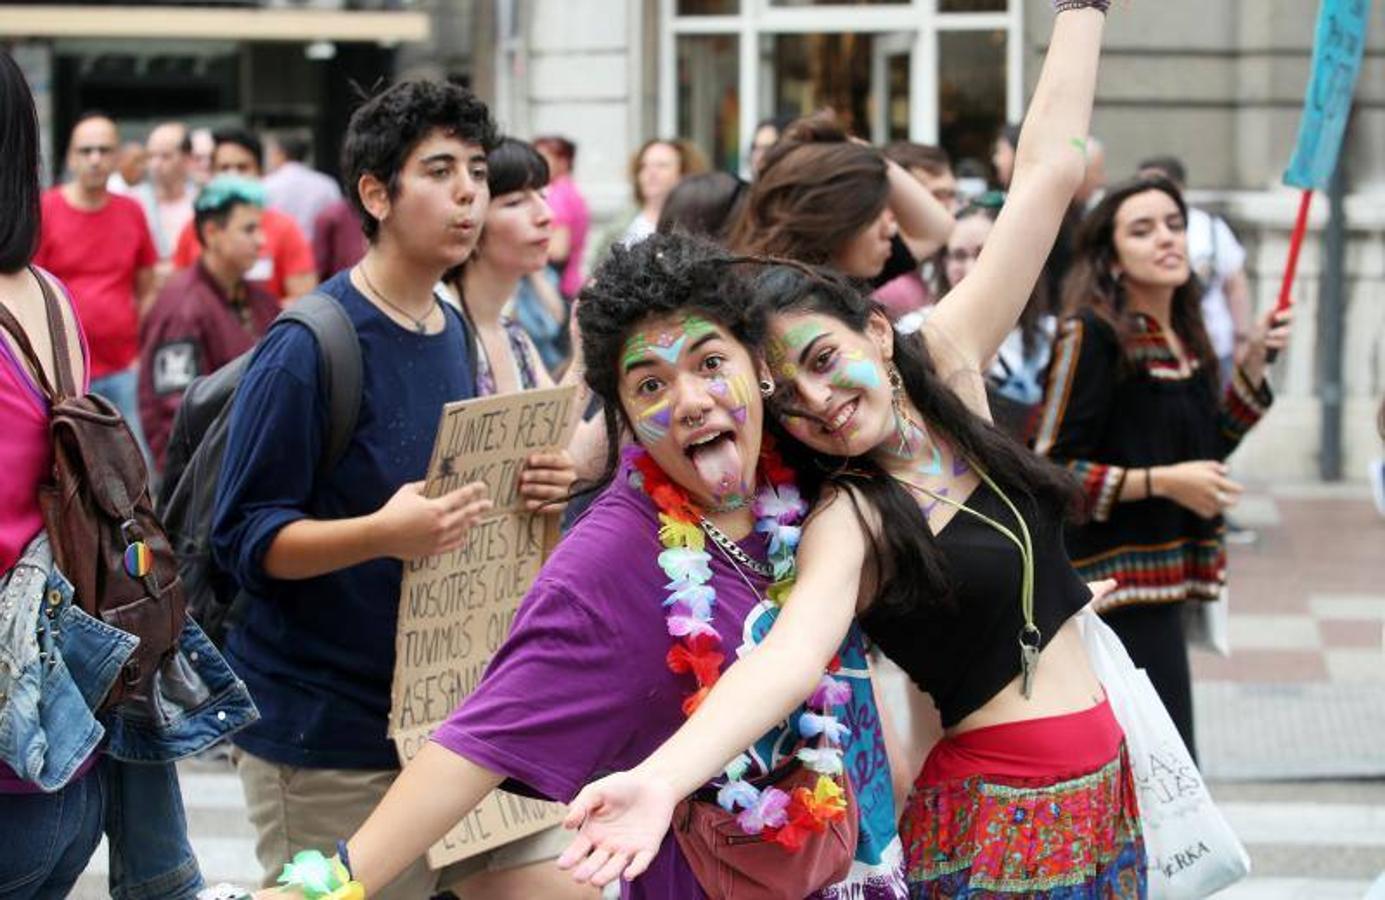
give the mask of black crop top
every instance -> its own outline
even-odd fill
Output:
[[[959,509],[937,536],[954,584],[953,606],[934,605],[922,610],[902,611],[874,603],[860,619],[867,634],[937,704],[944,727],[951,727],[981,707],[1020,673],[1019,634],[1024,622],[1021,606],[1022,561],[1019,549],[994,527]],[[1042,635],[1041,646],[1046,646],[1062,625],[1091,599],[1090,591],[1068,561],[1059,512],[1019,494],[1009,496],[1025,517],[1031,533],[1035,565],[1034,620]],[[982,482],[965,504],[1019,533],[1012,511],[991,488]],[[1041,663],[1035,680],[1045,678]]]

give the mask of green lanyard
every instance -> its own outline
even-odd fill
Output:
[[[941,502],[984,522],[1008,538],[1020,550],[1023,567],[1021,597],[1021,605],[1024,624],[1018,636],[1021,658],[1021,692],[1025,699],[1031,698],[1041,648],[1042,636],[1034,621],[1034,561],[1032,540],[1025,520],[1008,497],[983,469],[973,466],[984,483],[997,494],[1014,515],[1019,525],[1021,536],[1017,536],[1013,530],[992,518],[948,497],[911,482],[906,482],[934,500]]]

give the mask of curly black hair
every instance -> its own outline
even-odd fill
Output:
[[[776,439],[786,462],[799,473],[799,485],[807,498],[816,501],[825,489],[845,488],[870,539],[879,603],[900,610],[950,606],[955,585],[943,556],[913,495],[869,457],[844,458],[821,453],[800,443],[780,427],[777,416],[768,415],[766,428]],[[1038,456],[991,423],[974,414],[936,370],[924,340],[918,334],[900,335],[892,330],[894,350],[892,359],[905,391],[923,417],[930,432],[948,440],[957,453],[983,468],[1021,506],[1037,503],[1065,518],[1077,513],[1079,497],[1074,479],[1066,470]],[[788,312],[822,314],[836,319],[855,332],[864,332],[872,313],[882,309],[855,282],[828,268],[779,265],[764,270],[753,284],[755,297],[741,329],[752,346],[760,345],[772,315]],[[871,527],[858,502],[870,504],[881,516],[878,531]]]
[[[607,456],[604,470],[592,485],[583,485],[580,493],[588,493],[607,484],[617,469],[624,419],[619,393],[621,352],[631,332],[651,318],[681,311],[697,312],[729,330],[734,337],[748,345],[743,317],[752,299],[750,285],[734,263],[739,261],[718,245],[702,238],[677,233],[653,235],[630,247],[616,246],[580,293],[577,309],[587,384],[602,403],[607,442]]]
[[[419,80],[400,82],[375,95],[355,111],[350,120],[342,148],[341,169],[346,181],[350,200],[361,217],[366,238],[374,242],[380,224],[363,206],[356,186],[363,175],[370,173],[386,185],[391,197],[397,196],[399,174],[413,149],[435,130],[441,130],[466,142],[480,144],[488,154],[498,144],[498,130],[486,105],[468,90],[451,82]]]

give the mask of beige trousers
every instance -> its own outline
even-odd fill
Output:
[[[299,851],[312,848],[331,855],[338,839],[353,835],[382,799],[398,773],[394,770],[309,769],[276,764],[235,748],[232,758],[243,786],[249,817],[256,831],[256,857],[264,873],[262,887],[272,887],[284,865]],[[385,889],[371,892],[371,900],[428,900],[441,886],[451,886],[478,873],[497,872],[555,859],[570,840],[557,826],[460,862],[439,871],[430,870],[423,858],[413,864]]]

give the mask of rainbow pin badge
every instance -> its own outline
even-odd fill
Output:
[[[151,572],[153,563],[152,553],[147,544],[141,541],[136,541],[127,546],[123,556],[124,569],[131,578],[143,578]]]

